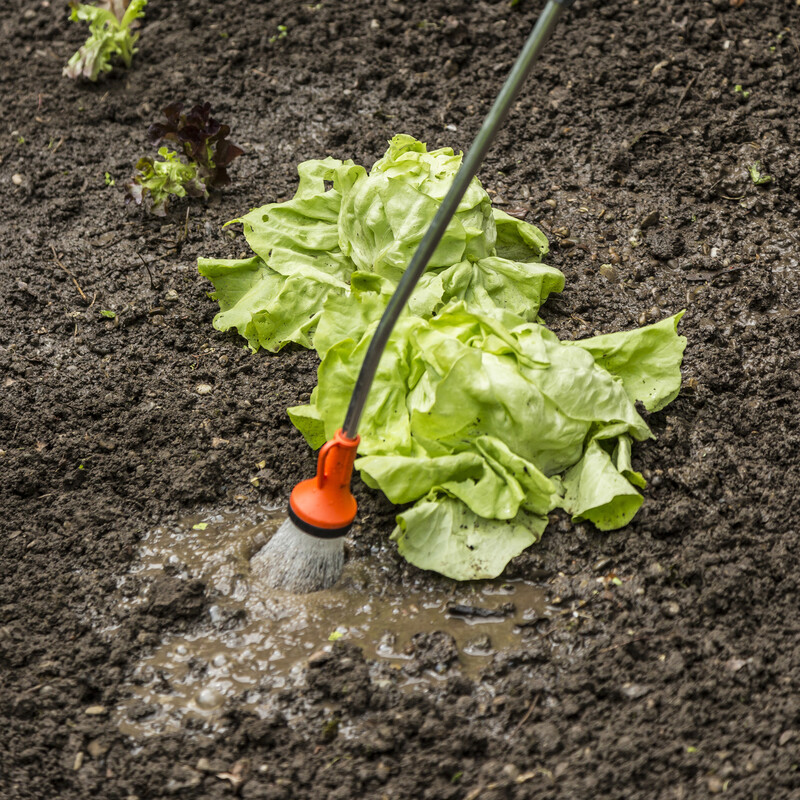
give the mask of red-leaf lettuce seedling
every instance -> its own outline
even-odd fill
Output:
[[[183,114],[183,104],[176,101],[165,108],[166,123],[155,123],[147,130],[150,141],[157,146],[162,145],[158,151],[162,161],[147,157],[140,159],[137,165],[137,174],[125,186],[128,198],[140,206],[149,194],[151,203],[149,211],[161,217],[166,213],[169,196],[208,197],[209,190],[231,183],[226,167],[244,151],[226,138],[230,132],[229,126],[220,123],[212,117],[210,103],[196,105],[189,111]]]

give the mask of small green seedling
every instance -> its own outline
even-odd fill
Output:
[[[115,181],[109,172],[105,171],[104,177],[105,185],[109,187],[113,187],[115,185]]]
[[[743,99],[747,100],[750,96],[751,92],[747,90],[744,90],[742,84],[736,84],[734,87],[734,92],[742,95]]]
[[[277,28],[278,33],[270,37],[268,41],[271,44],[275,43],[277,40],[286,38],[288,33],[288,28],[284,25],[278,25]]]
[[[770,183],[772,180],[772,176],[761,172],[761,167],[760,162],[757,161],[747,167],[752,181],[756,185],[761,185]]]
[[[130,66],[139,34],[132,31],[132,24],[138,19],[144,17],[144,10],[147,0],[104,0],[98,6],[94,6],[70,2],[70,21],[89,23],[90,35],[84,44],[71,58],[63,70],[63,76],[75,79],[81,76],[95,82],[101,73],[113,70],[112,59],[118,55],[127,69]]]
[[[108,310],[104,309],[100,311],[101,316],[105,317],[106,318],[113,319],[116,317],[116,313],[112,310]]]

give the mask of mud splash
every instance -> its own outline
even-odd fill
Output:
[[[249,558],[265,544],[284,519],[283,511],[266,510],[255,523],[229,514],[203,514],[155,529],[141,544],[140,562],[133,573],[139,577],[156,577],[166,570],[182,577],[203,578],[212,601],[206,626],[190,635],[169,635],[135,669],[127,698],[115,710],[121,731],[135,737],[178,729],[189,718],[199,727],[214,724],[228,698],[237,696],[258,712],[268,708],[270,695],[280,689],[301,685],[308,658],[341,637],[362,646],[366,657],[401,670],[402,684],[409,687],[443,678],[435,671],[405,676],[402,667],[413,659],[412,636],[441,630],[454,637],[459,662],[451,668],[475,677],[496,652],[520,645],[520,632],[545,613],[544,590],[528,582],[491,581],[462,584],[429,574],[400,585],[384,580],[380,557],[347,561],[341,581],[331,589],[306,595],[293,595],[267,588],[249,568]],[[134,605],[147,601],[145,592],[127,601]]]

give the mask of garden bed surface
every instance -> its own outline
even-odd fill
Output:
[[[512,562],[506,575],[541,582],[551,607],[550,623],[516,649],[496,656],[478,681],[457,676],[412,693],[390,680],[374,681],[359,648],[345,641],[309,672],[306,689],[284,689],[267,719],[231,700],[218,732],[191,728],[134,742],[121,734],[111,714],[140,658],[169,634],[203,625],[212,599],[203,584],[165,571],[135,609],[122,604],[118,587],[137,559],[137,542],[157,525],[202,509],[254,510],[284,500],[298,477],[313,474],[314,458],[284,411],[306,400],[315,383],[316,355],[299,349],[251,355],[235,336],[214,332],[210,286],[195,270],[198,256],[237,257],[248,248],[224,223],[254,207],[293,195],[298,161],[330,155],[373,164],[395,132],[410,133],[432,146],[468,147],[538,13],[541,2],[332,2],[289,4],[272,0],[151,0],[133,67],[88,85],[61,78],[61,68],[86,35],[58,1],[11,0],[0,24],[0,87],[4,118],[0,139],[0,494],[4,519],[0,540],[0,796],[11,798],[330,798],[619,798],[798,797],[800,724],[797,595],[798,386],[800,382],[798,254],[800,7],[793,1],[577,0],[548,47],[479,176],[499,206],[540,226],[552,242],[548,262],[565,272],[566,290],[546,303],[542,317],[564,339],[626,329],[687,309],[680,331],[688,337],[681,396],[648,420],[657,438],[634,448],[635,465],[649,478],[642,510],[627,529],[604,535],[555,513],[543,541]],[[208,102],[247,152],[229,168],[234,183],[208,201],[179,202],[163,220],[124,205],[121,188],[140,156],[150,152],[146,127],[173,101]],[[386,542],[394,522],[391,504],[359,484],[360,523],[348,546],[353,557],[383,559],[386,582],[414,573]],[[756,162],[772,182],[755,185],[747,168]]]

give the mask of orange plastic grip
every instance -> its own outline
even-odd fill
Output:
[[[327,479],[332,478],[337,486],[349,486],[352,475],[352,470],[359,441],[358,437],[353,440],[346,438],[341,429],[336,432],[333,439],[325,443],[319,451],[316,479],[318,488],[323,489]],[[333,461],[328,469],[329,462]]]
[[[350,483],[360,437],[349,439],[340,429],[332,439],[324,444],[318,456],[317,471],[315,478],[303,481],[294,488],[290,498],[290,509],[296,520],[313,529],[324,531],[345,531],[353,521],[357,508],[355,499],[350,490]]]

